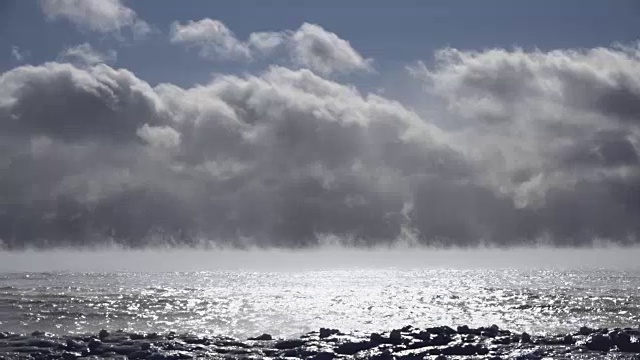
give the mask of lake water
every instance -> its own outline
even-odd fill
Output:
[[[195,259],[184,259],[185,254],[165,252],[164,258],[143,257],[104,255],[100,259],[110,259],[111,268],[106,272],[97,257],[86,259],[84,265],[74,269],[72,255],[59,256],[3,254],[0,277],[0,330],[27,333],[36,329],[61,334],[95,332],[102,328],[149,332],[175,331],[248,337],[266,332],[279,336],[291,336],[323,327],[366,331],[387,330],[410,324],[416,326],[468,324],[474,326],[495,324],[512,330],[545,333],[572,331],[583,325],[595,327],[640,326],[640,271],[634,264],[637,254],[584,255],[570,266],[558,266],[543,262],[550,254],[531,262],[539,253],[502,254],[484,265],[477,258],[486,258],[486,254],[469,252],[461,256],[431,254],[427,263],[416,260],[426,258],[410,251],[403,254],[376,252],[350,256],[342,253],[316,255],[308,254],[300,258],[270,254],[254,254],[249,257],[199,254]],[[556,263],[570,264],[569,255],[554,253]],[[172,267],[170,258],[181,259],[184,272]],[[597,267],[599,258],[607,258],[608,262]],[[497,261],[508,254],[516,259]],[[205,270],[193,270],[198,261]],[[34,271],[42,267],[54,269],[46,272]]]

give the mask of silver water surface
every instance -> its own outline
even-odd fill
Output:
[[[313,270],[299,271],[224,271],[148,273],[121,272],[111,273],[0,273],[0,330],[27,333],[36,329],[60,334],[94,332],[102,328],[160,332],[169,330],[207,334],[221,334],[244,337],[266,332],[279,336],[291,336],[322,327],[369,331],[384,330],[411,324],[417,326],[469,324],[475,326],[495,324],[514,330],[542,333],[574,331],[580,326],[608,327],[640,325],[640,270],[502,270],[388,269]]]

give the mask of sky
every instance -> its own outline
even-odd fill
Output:
[[[480,50],[495,47],[513,48],[518,47],[548,50],[562,48],[586,48],[638,41],[640,6],[635,0],[569,0],[550,4],[543,1],[521,1],[490,0],[482,2],[454,1],[405,1],[399,4],[388,1],[356,1],[345,4],[341,1],[300,1],[292,2],[234,1],[222,2],[196,1],[178,6],[172,1],[139,0],[126,2],[126,6],[159,31],[141,41],[124,40],[81,29],[65,20],[51,21],[41,12],[39,1],[3,0],[0,25],[0,45],[4,50],[0,56],[0,70],[5,71],[21,63],[35,64],[55,60],[63,48],[87,42],[102,50],[117,50],[118,56],[114,65],[132,70],[151,84],[166,82],[188,85],[206,82],[214,72],[238,72],[263,67],[268,63],[240,64],[229,61],[211,63],[169,43],[167,37],[171,24],[175,21],[183,22],[208,18],[220,20],[241,39],[246,39],[251,32],[293,30],[306,22],[320,25],[346,39],[365,57],[374,59],[378,67],[388,71],[402,69],[409,61],[431,61],[436,50],[446,47],[453,47],[468,50]],[[26,55],[20,62],[11,54],[14,46]]]
[[[639,241],[640,191],[640,4],[636,1],[449,1],[285,2],[239,1],[229,2],[145,0],[0,0],[0,246],[8,249],[118,245],[133,247],[160,246],[306,247],[337,243],[354,246],[397,244],[456,246],[543,244],[561,246],[591,246],[595,243],[635,244]]]

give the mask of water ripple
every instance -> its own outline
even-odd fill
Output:
[[[0,324],[3,330],[29,332],[36,329],[58,333],[75,333],[94,332],[104,327],[138,331],[175,331],[205,334],[229,334],[242,337],[265,332],[283,336],[290,336],[325,326],[351,330],[373,331],[406,325],[427,326],[438,324],[483,326],[494,323],[512,329],[540,333],[563,332],[584,325],[599,327],[627,326],[640,320],[640,276],[637,272],[606,270],[581,271],[533,270],[456,270],[434,269],[406,270],[387,269],[383,270],[351,270],[287,272],[265,272],[231,271],[152,273],[39,273],[3,274],[0,278]]]

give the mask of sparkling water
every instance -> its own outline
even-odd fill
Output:
[[[452,268],[415,265],[393,266],[380,260],[380,266],[316,267],[305,268],[298,264],[294,268],[252,269],[242,266],[202,271],[129,271],[89,272],[67,271],[41,272],[5,272],[0,275],[0,330],[27,333],[38,329],[59,334],[95,332],[102,328],[146,332],[170,331],[229,335],[242,338],[266,332],[276,336],[293,336],[322,327],[368,331],[387,330],[404,326],[460,325],[481,326],[495,324],[512,330],[545,333],[572,331],[583,325],[594,327],[640,326],[640,271],[636,268],[489,268]]]

